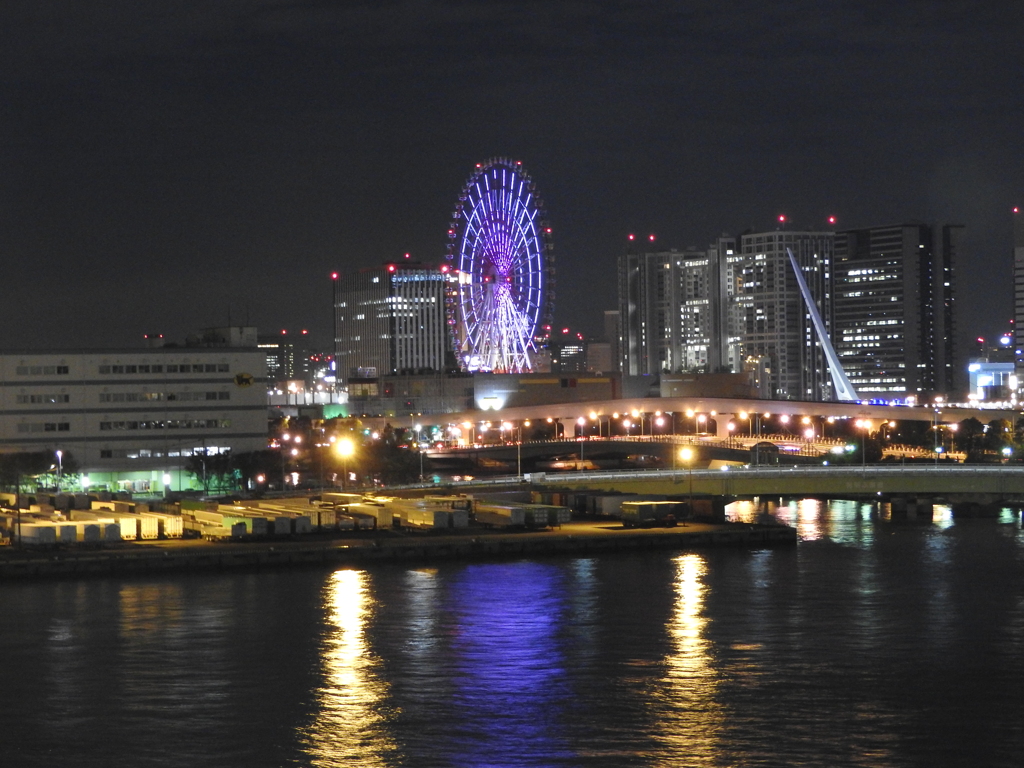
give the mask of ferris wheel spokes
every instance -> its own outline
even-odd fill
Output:
[[[552,270],[547,258],[549,229],[542,223],[543,215],[537,207],[534,185],[519,163],[500,159],[481,164],[465,186],[455,209],[449,231],[449,259],[457,259],[455,272],[460,276],[449,284],[448,312],[453,344],[462,365],[466,370],[524,371],[533,369],[532,354],[536,350],[534,338],[543,323],[550,323],[552,297],[547,292],[547,282]]]

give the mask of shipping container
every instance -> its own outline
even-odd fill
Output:
[[[27,521],[23,520],[20,526],[20,541],[23,546],[52,546],[56,544],[57,538],[56,524],[45,521]]]
[[[475,521],[486,526],[507,527],[522,527],[526,525],[526,512],[523,506],[487,504],[477,502],[474,512]]]
[[[148,512],[142,516],[156,520],[158,527],[158,537],[166,539],[178,539],[183,536],[184,528],[184,520],[182,516],[165,513],[153,512]]]
[[[673,527],[688,516],[689,511],[685,503],[668,501],[647,500],[643,501],[626,501],[622,503],[621,512],[624,527],[651,527],[656,526]]]
[[[557,527],[563,524],[571,521],[572,511],[567,507],[548,504],[531,504],[526,506],[528,516],[527,523],[539,527]]]
[[[402,507],[399,513],[402,527],[425,529],[445,529],[449,527],[451,517],[449,511],[442,509],[411,507]]]

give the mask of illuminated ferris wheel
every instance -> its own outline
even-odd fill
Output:
[[[520,162],[499,158],[479,164],[467,182],[452,215],[447,256],[451,271],[446,307],[453,347],[461,368],[468,371],[522,372],[531,370],[536,339],[549,336],[553,305],[553,258],[551,254],[550,230],[533,182]]]

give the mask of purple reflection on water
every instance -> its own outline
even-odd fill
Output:
[[[453,688],[452,738],[458,741],[459,764],[470,766],[508,764],[512,758],[516,765],[551,764],[552,758],[570,758],[572,753],[559,735],[560,723],[564,724],[569,697],[561,637],[566,611],[564,575],[558,568],[543,564],[525,562],[467,567],[452,585],[449,595],[454,637],[451,644]]]

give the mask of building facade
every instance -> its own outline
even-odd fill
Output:
[[[277,384],[303,377],[300,372],[301,362],[301,353],[297,353],[293,341],[284,331],[277,335],[259,335],[257,346],[265,353],[267,377],[270,382]]]
[[[672,249],[663,251],[628,254],[619,258],[618,271],[621,370],[624,374],[633,376],[685,371],[707,371],[713,338],[712,305],[712,268],[707,252],[690,249],[682,252]]]
[[[445,288],[448,275],[438,267],[405,261],[363,270],[348,276],[336,275],[334,281],[335,335],[335,358],[339,383],[346,384],[352,378],[367,379],[401,373],[443,371],[451,363],[445,313]]]
[[[1014,311],[1016,374],[1018,383],[1024,383],[1024,215],[1019,207],[1013,209],[1014,281]]]
[[[839,232],[836,236],[835,254],[834,345],[844,368],[858,394],[868,397],[925,398],[953,393],[957,388],[955,337],[956,331],[955,276],[963,227],[954,224],[937,227],[921,224],[903,224]]]
[[[827,332],[832,337],[832,265],[834,238],[831,232],[779,230],[744,234],[739,238],[737,251],[724,267],[726,285],[725,316],[726,344],[739,350],[730,354],[733,370],[757,370],[760,389],[774,399],[825,401],[833,399],[834,393],[825,355],[802,297],[788,255],[789,249],[793,252]],[[743,359],[742,368],[737,368],[736,356]],[[729,290],[734,298],[728,301]]]
[[[74,457],[87,487],[155,494],[195,487],[184,468],[190,456],[200,454],[241,453],[267,448],[266,356],[257,348],[205,347],[162,347],[138,350],[57,351],[14,351],[0,354],[0,446],[4,452],[60,451]]]

